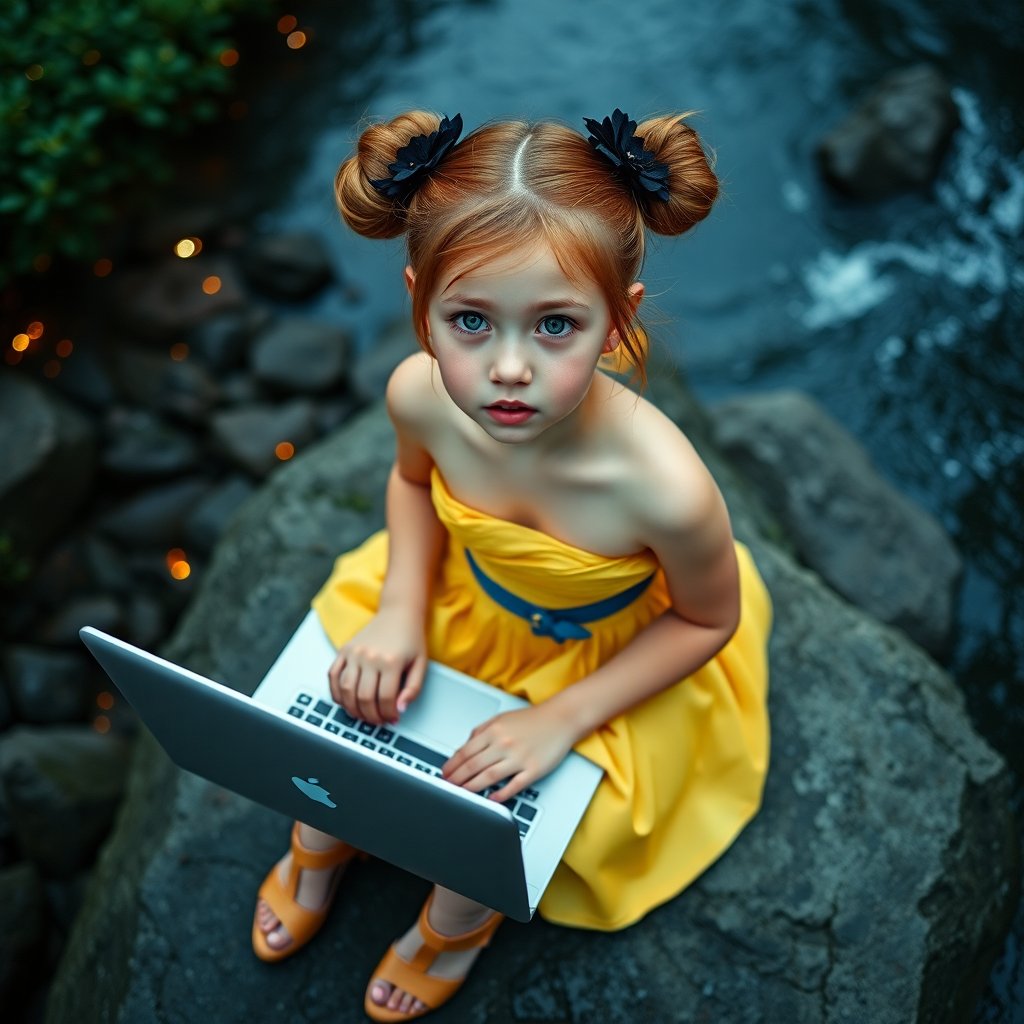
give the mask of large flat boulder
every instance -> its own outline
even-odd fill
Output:
[[[971,728],[958,691],[946,673],[902,635],[844,601],[760,532],[770,520],[756,498],[713,449],[706,449],[732,508],[737,533],[750,545],[775,599],[776,623],[771,649],[772,762],[762,811],[727,853],[685,892],[628,930],[613,934],[506,922],[457,1000],[433,1016],[438,1022],[681,1021],[891,1024],[964,1021],[980,991],[1015,902],[1015,840],[1005,767]],[[47,1024],[291,1021],[361,1021],[363,988],[383,949],[416,915],[429,885],[378,861],[354,866],[322,935],[296,957],[272,966],[254,958],[249,935],[256,888],[286,846],[289,821],[172,766],[151,738],[142,738],[119,825],[101,858],[50,997]],[[204,584],[165,654],[194,669],[250,693],[302,616],[338,551],[353,546],[383,521],[382,497],[394,445],[384,411],[379,404],[272,476],[245,506],[216,552]],[[704,447],[704,414],[677,393],[666,403]]]

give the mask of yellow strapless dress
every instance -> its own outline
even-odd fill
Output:
[[[769,595],[746,546],[737,541],[742,606],[740,626],[728,644],[699,670],[585,737],[574,749],[604,768],[605,774],[540,903],[538,912],[552,923],[606,930],[622,929],[677,894],[723,853],[758,809],[768,764],[767,643],[773,614]],[[426,629],[429,657],[535,703],[584,678],[609,659],[670,604],[665,578],[651,552],[612,558],[574,547],[533,529],[487,515],[456,500],[435,467],[432,473],[432,501],[450,536],[434,588]],[[374,615],[387,564],[387,532],[383,529],[337,559],[331,575],[311,604],[336,647],[348,641]],[[530,624],[489,599],[475,580],[464,553],[467,547],[487,576],[525,600],[554,609],[592,603],[617,593],[657,572],[650,586],[625,609],[587,625],[592,637],[562,642],[532,633]]]

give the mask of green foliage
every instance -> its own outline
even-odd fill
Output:
[[[4,0],[0,7],[0,130],[4,140],[0,150],[0,274],[28,272],[39,253],[91,260],[98,254],[98,229],[112,218],[111,204],[117,188],[166,180],[170,173],[167,156],[175,137],[183,135],[198,121],[212,119],[223,105],[211,101],[229,91],[233,71],[221,64],[220,55],[231,46],[230,33],[240,13],[267,10],[270,0],[51,0],[39,5],[25,0]]]

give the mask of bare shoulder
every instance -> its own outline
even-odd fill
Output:
[[[392,372],[386,388],[386,400],[388,413],[397,429],[423,430],[436,420],[439,408],[434,362],[426,352],[417,352],[405,358]]]
[[[642,541],[652,548],[682,542],[708,534],[719,535],[729,531],[728,514],[718,485],[694,446],[679,427],[648,400],[631,395],[627,400],[632,405],[629,429],[622,432],[626,470],[623,477],[622,501],[627,504]]]

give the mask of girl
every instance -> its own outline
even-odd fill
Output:
[[[351,714],[372,723],[394,722],[419,694],[429,657],[525,698],[532,705],[478,725],[442,769],[447,781],[503,802],[550,771],[574,747],[606,773],[538,908],[543,918],[560,924],[607,930],[624,928],[684,888],[727,848],[758,807],[767,766],[766,645],[771,615],[769,597],[746,548],[734,540],[721,494],[685,435],[652,405],[598,369],[613,354],[643,381],[645,346],[637,315],[645,230],[677,236],[708,215],[718,183],[686,114],[636,123],[618,110],[601,122],[588,119],[589,138],[556,123],[487,124],[459,142],[462,121],[414,111],[368,128],[335,179],[338,205],[347,224],[369,238],[408,237],[407,283],[421,353],[407,358],[391,376],[386,397],[398,444],[386,494],[387,528],[341,558],[313,604],[339,653],[329,672],[332,696]],[[407,1020],[449,1000],[502,919],[487,908],[435,885],[415,925],[391,947],[369,981],[364,1006],[375,1021]],[[253,926],[254,948],[263,959],[279,959],[298,950],[319,928],[353,848],[296,822],[290,852],[266,877]]]

